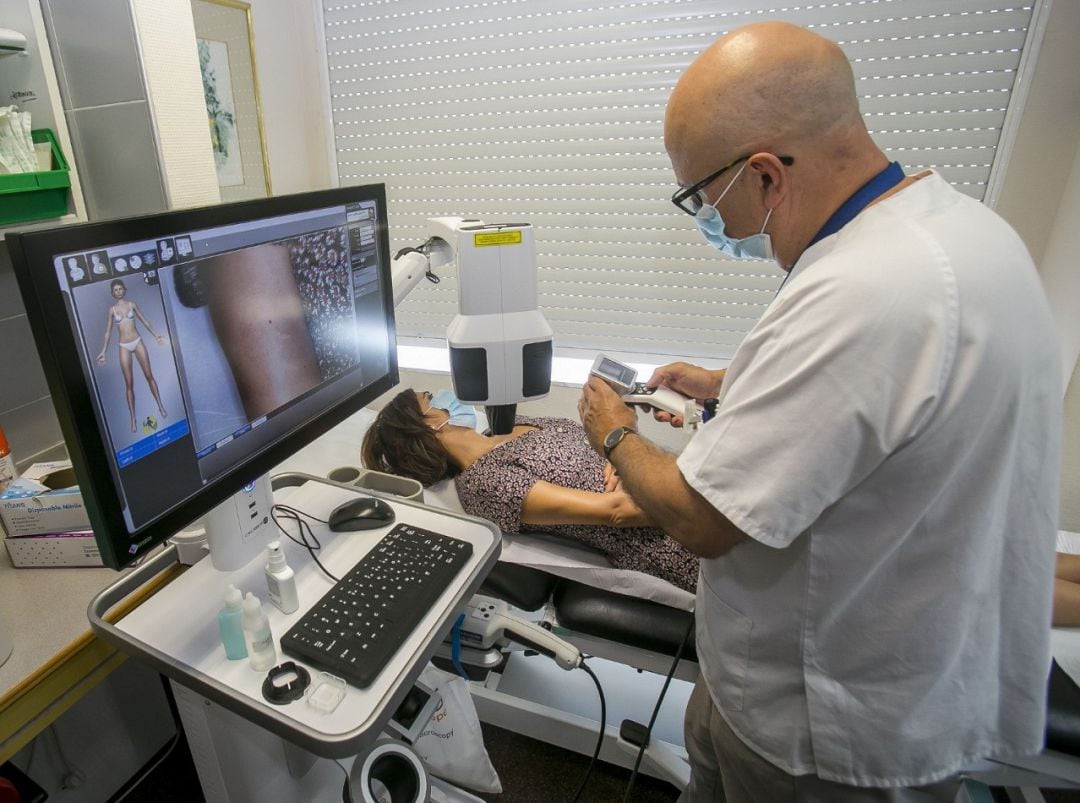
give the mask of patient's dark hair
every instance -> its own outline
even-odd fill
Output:
[[[415,479],[426,486],[456,475],[459,471],[438,439],[435,432],[425,421],[416,395],[411,388],[398,394],[382,409],[365,435],[362,446],[362,461],[366,468]]]

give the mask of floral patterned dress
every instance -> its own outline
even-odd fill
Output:
[[[589,446],[583,427],[577,422],[563,418],[531,418],[518,416],[516,424],[536,427],[516,438],[500,444],[476,461],[455,479],[458,496],[464,510],[469,514],[490,520],[507,533],[522,533],[521,512],[525,497],[536,482],[541,481],[579,490],[604,492],[604,460]],[[559,534],[601,551],[615,567],[651,574],[691,592],[695,590],[698,574],[698,558],[657,528],[619,528],[603,525],[524,525],[525,531]]]

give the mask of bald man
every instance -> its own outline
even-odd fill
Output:
[[[851,67],[836,44],[793,25],[766,22],[732,31],[706,50],[679,79],[666,110],[665,142],[680,189],[672,198],[717,249],[733,257],[775,260],[788,275],[776,297],[737,350],[725,374],[679,363],[657,369],[650,384],[665,384],[699,400],[718,396],[719,410],[677,459],[640,436],[635,415],[602,380],[590,379],[578,405],[592,444],[612,461],[628,491],[651,519],[702,558],[696,610],[701,676],[688,705],[685,734],[692,767],[689,801],[809,801],[950,800],[958,771],[981,757],[1035,753],[1042,744],[1058,490],[1061,394],[1055,333],[1033,264],[1018,236],[989,209],[954,190],[932,170],[908,176],[873,143],[860,116]]]

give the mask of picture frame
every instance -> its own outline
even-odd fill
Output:
[[[270,196],[272,191],[258,79],[250,4],[239,0],[191,0],[199,60],[221,200],[227,202]]]

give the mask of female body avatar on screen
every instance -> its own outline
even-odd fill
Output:
[[[115,302],[107,312],[107,325],[102,349],[96,360],[103,366],[106,360],[106,352],[114,326],[118,332],[119,360],[124,379],[132,433],[136,431],[135,397],[132,362],[133,357],[138,361],[162,418],[167,417],[151,367],[148,352],[138,332],[136,320],[140,321],[159,345],[165,345],[165,338],[157,334],[134,302],[126,299],[126,286],[122,280],[114,279],[110,284],[110,292]]]

